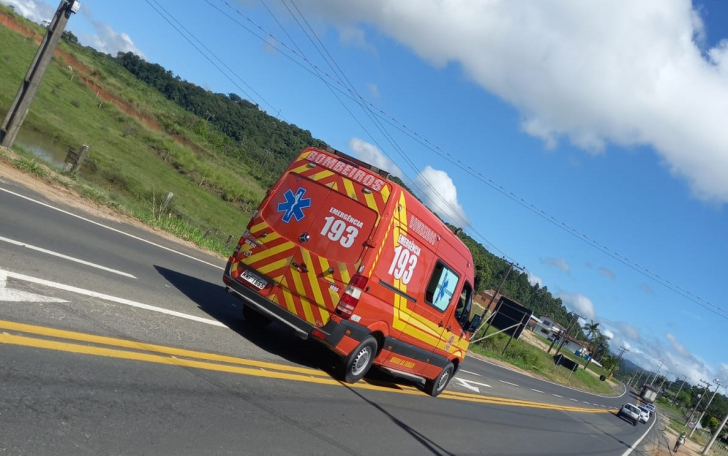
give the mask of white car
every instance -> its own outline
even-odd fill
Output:
[[[618,417],[623,417],[629,421],[631,421],[635,427],[640,420],[641,410],[635,405],[629,403],[623,405],[620,409],[617,414]]]
[[[640,411],[640,421],[644,423],[648,422],[650,418],[651,414],[649,409],[645,406],[643,405],[638,406],[638,407]]]
[[[656,408],[655,410],[655,405],[650,403],[648,403],[643,405],[645,406],[643,407],[647,408],[650,413],[650,417],[655,414]]]

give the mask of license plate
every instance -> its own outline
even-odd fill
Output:
[[[259,289],[263,289],[267,285],[267,281],[264,280],[259,277],[248,270],[244,270],[241,274],[242,278],[254,286]]]

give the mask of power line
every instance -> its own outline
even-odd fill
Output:
[[[221,59],[182,24],[168,11],[155,0],[145,0],[149,6],[153,9],[182,36],[191,45],[222,74],[245,95],[251,100],[255,99],[238,84],[208,56],[211,55],[262,101],[266,105],[275,113],[276,110],[269,102],[244,80]],[[189,37],[195,40],[206,52],[202,51]],[[179,29],[181,28],[186,34]],[[160,12],[160,8],[164,13]],[[280,109],[276,112],[280,113]],[[284,116],[280,116],[285,120]]]
[[[270,39],[311,66],[314,70],[308,68],[283,51],[282,54],[322,81],[331,90],[337,90],[358,104],[365,103],[369,111],[435,153],[518,204],[569,234],[602,252],[626,266],[692,302],[721,317],[728,320],[728,315],[724,309],[670,281],[620,254],[529,202],[462,161],[380,109],[360,97],[354,96],[349,88],[341,81],[322,70],[301,53],[296,51],[225,1],[221,1],[265,35],[261,36],[250,28],[231,17],[208,0],[205,0],[209,5],[264,42]],[[507,257],[503,252],[485,239],[470,223],[466,222],[479,237]],[[393,145],[410,167],[415,166],[398,147]],[[374,138],[347,107],[346,109],[369,136]],[[375,141],[378,147],[386,154],[385,150]],[[457,215],[456,211],[450,206],[452,212]],[[387,137],[388,133],[381,132]]]

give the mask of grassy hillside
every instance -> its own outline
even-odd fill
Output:
[[[50,138],[66,147],[89,145],[89,162],[82,168],[77,180],[96,186],[95,196],[144,221],[194,235],[207,232],[212,240],[223,242],[231,235],[238,236],[249,219],[249,214],[264,194],[264,188],[249,176],[250,171],[245,164],[215,151],[210,142],[216,136],[199,134],[200,120],[167,100],[156,91],[139,82],[111,59],[90,49],[62,43],[46,73],[23,126]],[[0,115],[4,116],[38,48],[35,40],[0,25]],[[158,213],[159,205],[169,191],[175,195],[167,212],[162,216]],[[40,36],[45,30],[15,15],[14,20],[22,22]],[[0,14],[12,14],[7,8],[1,7]],[[69,63],[73,64],[74,70],[69,72]],[[176,135],[171,135],[168,129],[173,129]]]

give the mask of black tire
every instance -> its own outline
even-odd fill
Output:
[[[343,359],[342,368],[342,380],[347,383],[354,383],[364,377],[372,365],[377,354],[378,346],[376,339],[372,336],[368,336],[347,356]]]
[[[453,363],[449,362],[448,363],[441,372],[438,377],[433,380],[426,380],[424,391],[433,397],[437,397],[442,391],[444,391],[447,385],[453,376],[454,371],[454,367]]]
[[[243,315],[246,322],[252,326],[260,328],[266,327],[267,325],[271,323],[271,320],[253,308],[247,305],[243,305]]]
[[[636,420],[633,422],[633,426],[635,426],[636,428],[638,421]]]

